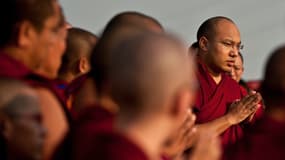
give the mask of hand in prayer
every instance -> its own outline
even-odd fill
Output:
[[[180,128],[176,131],[174,131],[174,133],[169,139],[163,147],[163,152],[167,157],[171,157],[173,159],[178,159],[176,158],[181,157],[185,149],[189,147],[189,144],[192,144],[194,140],[195,134],[196,136],[196,127],[194,126],[196,118],[196,117],[189,109],[189,111],[185,120]]]
[[[213,132],[209,131],[200,132],[196,143],[193,148],[193,150],[189,158],[187,159],[196,160],[219,160],[221,156],[221,146],[219,137]]]
[[[240,100],[237,100],[230,105],[229,110],[227,114],[227,117],[230,123],[233,125],[237,124],[243,121],[251,115],[257,110],[260,105],[258,104],[261,100],[261,96],[259,93],[253,92],[255,93],[250,93],[250,94],[244,97]]]

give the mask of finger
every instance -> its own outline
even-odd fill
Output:
[[[245,108],[252,107],[252,106],[257,104],[258,102],[258,97],[255,93],[255,95],[251,95],[242,99],[240,103],[241,103],[241,105]]]

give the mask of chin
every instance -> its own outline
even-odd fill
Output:
[[[230,73],[232,68],[227,67],[225,67],[221,69],[223,70],[221,71],[227,72],[225,73]]]

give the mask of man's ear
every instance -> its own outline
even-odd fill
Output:
[[[6,116],[4,116],[0,115],[0,127],[1,135],[6,139],[8,139],[10,137],[11,133],[12,125],[8,120]]]
[[[36,34],[35,33],[36,31],[32,24],[29,22],[26,21],[22,22],[19,26],[17,42],[17,45],[20,47],[26,47],[32,44],[33,40],[33,38],[34,38]]]
[[[90,64],[88,59],[85,57],[80,57],[78,65],[78,68],[79,72],[83,74],[89,72],[90,68]]]
[[[208,48],[209,44],[208,39],[204,36],[202,36],[199,40],[199,45],[202,50],[206,52],[208,51]]]

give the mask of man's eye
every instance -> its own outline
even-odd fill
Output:
[[[224,42],[222,43],[226,46],[231,46],[232,44],[228,42]]]

